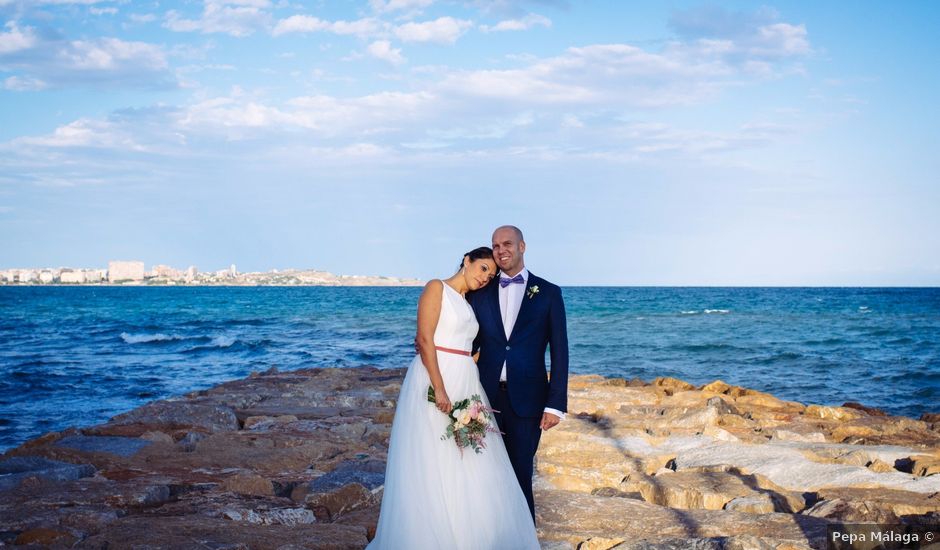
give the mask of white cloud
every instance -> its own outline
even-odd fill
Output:
[[[38,42],[31,26],[21,30],[18,26],[16,22],[12,21],[6,24],[5,27],[10,30],[6,32],[0,32],[0,55],[12,53],[31,48]]]
[[[4,88],[13,91],[35,91],[44,89],[48,87],[46,83],[38,79],[27,77],[10,76],[4,80]]]
[[[73,41],[70,48],[62,50],[59,54],[65,65],[75,70],[84,71],[113,71],[132,64],[136,68],[148,71],[160,71],[168,68],[166,57],[158,46],[141,42],[129,42],[114,38],[102,38],[95,41]]]
[[[423,9],[433,4],[435,0],[370,0],[369,3],[373,10],[377,12],[382,13],[397,11],[414,11]]]
[[[771,8],[762,8],[753,12],[736,12],[715,6],[708,6],[674,13],[670,20],[670,26],[689,44],[722,44],[728,47],[731,53],[752,58],[777,59],[811,54],[812,50],[809,43],[807,30],[804,24],[796,25],[779,21],[779,14]]]
[[[154,14],[130,14],[128,17],[129,20],[135,23],[147,23],[155,21],[158,17]]]
[[[55,5],[91,5],[111,0],[34,0],[36,4]]]
[[[367,47],[367,51],[371,56],[388,62],[397,65],[404,63],[406,60],[401,53],[401,49],[392,48],[391,43],[387,40],[380,40],[372,43]]]
[[[522,18],[504,20],[492,26],[484,25],[480,27],[483,32],[521,31],[530,29],[536,26],[540,26],[548,28],[552,25],[551,19],[538,14],[531,13]]]
[[[281,105],[267,105],[256,99],[245,98],[236,92],[228,97],[213,98],[193,105],[182,111],[172,123],[181,132],[205,135],[220,135],[227,139],[246,139],[301,130],[308,132],[303,140],[320,139],[361,140],[366,135],[394,134],[420,120],[426,120],[434,115],[436,98],[430,93],[383,92],[359,97],[346,98],[324,95],[305,96],[294,98]]]
[[[750,47],[750,53],[757,55],[783,56],[800,55],[805,55],[812,52],[807,37],[807,31],[805,25],[793,25],[785,23],[777,23],[760,27],[757,34],[759,38]]]
[[[364,18],[352,21],[329,21],[306,15],[295,15],[278,21],[271,33],[275,36],[291,33],[327,32],[339,35],[352,35],[364,37],[376,34],[382,29],[381,24],[378,20],[370,18]]]
[[[103,37],[91,40],[31,39],[27,42],[30,48],[13,52],[0,53],[0,63],[6,71],[15,73],[5,81],[6,88],[21,90],[46,87],[115,85],[119,87],[140,87],[149,88],[175,86],[175,81],[170,72],[166,56],[159,46],[147,43]]]
[[[114,7],[101,8],[91,7],[88,11],[93,15],[115,15],[118,13],[118,9]]]
[[[304,15],[295,15],[279,21],[273,30],[272,34],[276,36],[284,34],[297,32],[304,33],[323,31],[327,30],[330,26],[329,22],[316,17]]]
[[[52,134],[39,137],[24,137],[15,139],[13,144],[54,148],[88,147],[105,148],[118,148],[128,150],[140,151],[144,149],[141,145],[137,144],[125,128],[108,121],[89,119],[79,119],[69,124],[56,128]]]
[[[272,4],[267,0],[204,0],[203,13],[199,19],[186,19],[178,11],[174,10],[167,12],[164,27],[177,32],[222,33],[237,37],[244,37],[252,34],[257,30],[264,27],[269,23],[270,17],[268,10]]]
[[[472,26],[472,21],[455,19],[446,15],[435,20],[418,23],[414,22],[406,23],[395,28],[394,33],[399,39],[405,42],[433,42],[447,44],[454,44],[458,38]]]
[[[192,145],[177,150],[180,155],[231,155],[225,144],[238,142],[262,155],[274,150],[365,151],[407,150],[411,154],[467,155],[506,152],[542,159],[591,154],[620,161],[659,155],[695,155],[699,157],[771,143],[786,135],[777,127],[756,124],[725,132],[674,129],[663,125],[623,123],[624,113],[650,112],[676,105],[691,105],[712,100],[728,87],[739,86],[779,73],[781,64],[812,52],[804,26],[764,21],[749,31],[723,37],[695,37],[646,48],[628,44],[597,44],[572,48],[552,57],[525,56],[504,61],[512,68],[476,70],[429,66],[395,76],[409,79],[401,87],[407,91],[384,91],[354,96],[315,94],[282,101],[269,99],[262,90],[214,98],[202,89],[192,104],[157,114],[148,129],[142,129],[139,118],[110,119],[100,128],[85,119],[58,129],[54,134],[33,138],[32,144],[62,149],[93,146],[126,149],[136,143],[173,148],[183,141]],[[29,77],[52,87],[62,84],[63,75],[105,75],[115,81],[136,66],[149,79],[169,69],[164,53],[154,45],[105,39],[58,43],[57,63],[6,80],[7,88],[28,88]],[[447,18],[394,26],[372,17],[353,21],[328,21],[304,14],[281,19],[270,31],[275,35],[297,32],[349,33],[373,38],[355,53],[398,64],[407,62],[393,35],[403,33],[413,40],[453,42],[472,24]],[[207,63],[176,69],[182,75],[207,68],[226,69]]]

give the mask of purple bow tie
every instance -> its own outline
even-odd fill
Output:
[[[500,282],[499,280],[500,287],[504,288],[511,284],[524,284],[524,279],[521,274],[517,274],[516,276],[512,278],[504,277],[500,277]]]

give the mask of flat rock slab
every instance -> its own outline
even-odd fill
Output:
[[[781,486],[794,491],[810,491],[834,487],[881,487],[923,493],[932,493],[940,491],[940,476],[916,477],[899,472],[877,473],[864,467],[839,464],[825,464],[812,461],[796,448],[770,443],[758,445],[716,441],[711,442],[694,449],[688,449],[678,453],[676,460],[677,469],[688,469],[727,465],[735,466],[748,473],[761,474]]]
[[[96,468],[89,464],[74,464],[33,456],[14,456],[0,461],[0,491],[6,491],[14,488],[19,485],[22,480],[31,477],[54,481],[69,481],[91,476],[95,474]]]
[[[154,402],[115,417],[105,426],[140,425],[151,431],[155,425],[166,429],[197,428],[210,432],[234,431],[239,429],[239,423],[232,408],[217,403],[207,402],[194,402],[181,399]]]
[[[299,399],[295,401],[286,402],[282,401],[278,402],[269,401],[247,409],[236,409],[235,413],[238,419],[243,422],[249,417],[267,417],[292,416],[302,420],[318,420],[341,415],[344,409],[337,407],[328,407],[310,406]]]
[[[270,525],[193,515],[182,517],[160,517],[138,516],[123,518],[108,525],[102,532],[79,543],[76,548],[103,550],[118,548],[171,548],[175,550],[277,550],[296,549],[319,550],[361,550],[368,542],[365,529],[359,526],[326,524]]]
[[[647,502],[673,508],[721,510],[729,503],[739,498],[766,497],[772,503],[769,511],[796,513],[806,506],[799,494],[790,492],[775,486],[767,480],[730,471],[702,472],[692,471],[666,472],[653,476],[634,474],[628,477],[621,486],[622,491],[639,491]],[[748,501],[747,506],[752,506],[756,502]]]
[[[54,446],[92,453],[106,453],[126,457],[132,456],[153,443],[150,441],[131,437],[74,435],[65,437],[55,442]]]
[[[593,537],[640,542],[672,544],[676,539],[706,539],[747,536],[760,537],[780,542],[785,541],[814,548],[825,548],[827,520],[795,514],[776,513],[759,515],[728,511],[696,510],[677,510],[626,498],[593,496],[575,492],[549,490],[536,492],[538,528],[540,535],[547,540],[558,540],[577,545]]]

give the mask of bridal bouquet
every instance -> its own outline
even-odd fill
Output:
[[[440,438],[444,440],[453,438],[462,455],[464,448],[470,447],[479,455],[485,447],[485,437],[487,432],[499,433],[492,414],[495,410],[487,407],[482,401],[480,395],[476,394],[468,398],[453,403],[452,411],[448,415],[451,421],[448,425],[445,434]],[[429,386],[427,396],[429,402],[436,403],[436,396],[433,387]]]

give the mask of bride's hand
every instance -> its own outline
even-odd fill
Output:
[[[438,390],[435,390],[436,406],[440,411],[446,414],[450,413],[452,409],[452,405],[446,391],[443,387]]]

